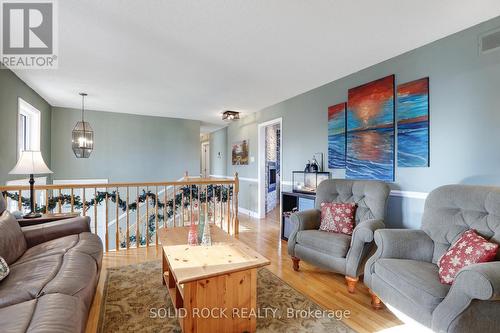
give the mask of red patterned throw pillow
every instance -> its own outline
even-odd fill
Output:
[[[488,241],[477,234],[475,230],[468,230],[459,238],[439,260],[438,264],[439,268],[439,277],[442,284],[452,284],[456,275],[462,268],[472,264],[492,261],[495,258],[499,245]]]
[[[320,230],[331,232],[341,233],[349,235],[352,235],[355,223],[356,203],[321,203],[321,221]]]

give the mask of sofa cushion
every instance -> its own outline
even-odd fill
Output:
[[[37,299],[32,300],[28,301],[1,308],[0,309],[0,332],[19,333],[25,333],[29,325],[36,307]]]
[[[27,289],[21,294],[14,292],[7,298],[0,300],[0,306],[15,303],[15,300],[24,301],[31,299],[41,294],[59,293],[79,297],[89,308],[97,280],[102,257],[102,243],[99,237],[90,233],[80,233],[82,234],[67,236],[37,245],[30,249],[17,261],[11,266],[12,278],[5,280],[6,285],[2,284],[0,288],[0,298],[2,298],[2,292],[8,293],[8,288],[17,283],[22,283]],[[30,270],[43,273],[43,277],[37,274],[32,274]],[[42,267],[37,266],[42,263]]]
[[[345,257],[349,249],[351,238],[351,236],[345,234],[328,232],[317,230],[306,230],[297,232],[297,243],[301,245],[315,250],[322,253],[330,255],[334,257],[343,258]]]
[[[29,326],[27,333],[34,332],[66,333],[83,332],[85,331],[86,322],[88,310],[80,299],[71,296],[60,294],[52,294],[43,296],[38,299],[37,305]]]
[[[376,275],[401,294],[424,308],[431,313],[435,308],[446,296],[451,286],[440,283],[437,264],[413,260],[399,259],[380,259],[375,262],[374,269]]]
[[[79,234],[79,239],[76,245],[69,250],[69,252],[77,252],[86,254],[94,258],[100,268],[102,262],[103,250],[103,245],[101,239],[95,234],[88,232],[84,232]]]
[[[8,265],[10,265],[14,262],[25,252],[27,248],[27,244],[23,233],[17,221],[8,211],[4,211],[0,216],[0,256],[4,258]]]
[[[59,270],[62,259],[62,255],[53,255],[19,264],[15,264],[10,267],[10,274],[0,284],[0,308],[6,306],[30,300],[36,298],[45,285],[54,278]]]
[[[58,238],[44,243],[39,244],[28,249],[16,262],[16,265],[30,260],[34,260],[39,258],[56,254],[62,255],[72,248],[78,243],[79,239],[79,235],[72,235],[64,237]]]
[[[90,307],[94,292],[94,288],[97,283],[98,273],[98,266],[94,258],[86,254],[78,252],[70,251],[64,255],[60,268],[55,276],[43,287],[42,292],[43,295],[58,293],[77,297],[82,300],[87,307]]]
[[[0,308],[0,331],[12,333],[47,332],[67,333],[82,332],[84,329],[86,321],[86,310],[82,302],[77,298],[70,296],[59,294],[51,294],[33,300],[20,303],[11,306]]]

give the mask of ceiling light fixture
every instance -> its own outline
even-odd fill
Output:
[[[227,110],[229,111],[224,111],[222,115],[222,120],[228,121],[232,121],[239,120],[240,118],[240,112],[235,111],[231,111]]]
[[[89,123],[84,121],[84,100],[87,95],[86,93],[79,93],[82,97],[82,120],[77,122],[72,132],[72,149],[74,153],[77,158],[88,158],[93,150],[94,144],[94,133]]]

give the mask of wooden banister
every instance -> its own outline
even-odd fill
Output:
[[[93,188],[134,187],[140,187],[169,186],[176,186],[178,187],[192,185],[211,185],[215,184],[219,185],[230,185],[234,184],[234,179],[210,178],[199,178],[189,177],[189,180],[162,182],[146,182],[142,183],[138,182],[127,183],[123,182],[124,183],[88,184],[59,184],[37,185],[34,186],[35,190],[43,190],[48,189],[48,190],[71,189]],[[26,191],[30,189],[29,185],[10,185],[6,186],[0,186],[0,192],[9,191]]]
[[[161,228],[183,226],[187,222],[197,224],[203,217],[205,222],[217,224],[228,233],[239,234],[238,206],[239,178],[237,173],[234,178],[206,178],[190,177],[187,171],[180,181],[149,182],[126,182],[102,184],[61,184],[35,185],[36,210],[45,214],[56,213],[79,212],[92,220],[93,232],[101,237],[105,246],[105,251],[117,251],[128,248],[155,245],[159,244],[157,231]],[[29,209],[29,197],[23,197],[23,191],[26,196],[30,186],[20,185],[0,186],[0,191],[10,207],[21,211]],[[130,214],[136,214],[136,219],[131,218]],[[87,212],[92,207],[93,214]]]

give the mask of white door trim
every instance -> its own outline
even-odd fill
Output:
[[[280,173],[282,178],[283,172],[283,163],[282,165],[283,155],[282,153],[283,149],[283,132],[282,117],[280,117],[275,119],[258,124],[258,211],[257,213],[259,218],[265,218],[265,200],[266,196],[265,191],[265,128],[270,125],[279,124],[280,126]],[[280,180],[280,194],[282,189],[282,183]],[[281,199],[280,201],[280,208],[281,206]]]

